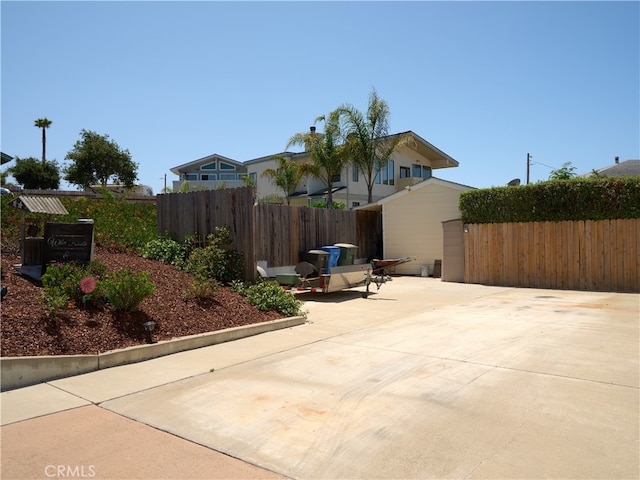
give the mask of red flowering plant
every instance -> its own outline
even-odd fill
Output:
[[[83,278],[80,282],[80,287],[81,291],[85,294],[90,294],[96,289],[97,283],[95,278],[91,276],[88,276]]]
[[[92,276],[85,276],[80,282],[80,289],[83,293],[82,302],[84,306],[90,301],[92,297],[92,293],[96,290],[97,284],[96,279]]]

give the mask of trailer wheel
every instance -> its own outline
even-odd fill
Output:
[[[369,292],[362,292],[362,298],[367,299],[369,295]]]

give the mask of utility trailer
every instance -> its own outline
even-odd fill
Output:
[[[363,298],[367,298],[371,293],[369,288],[372,283],[379,289],[381,285],[393,279],[386,273],[386,269],[394,267],[400,264],[415,260],[415,256],[395,259],[379,260],[375,259],[368,263],[339,266],[330,266],[330,273],[318,275],[315,267],[307,262],[301,262],[295,268],[296,273],[300,275],[297,285],[293,288],[298,292],[304,292],[331,293],[366,285],[366,291],[362,293]]]

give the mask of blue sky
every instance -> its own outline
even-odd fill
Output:
[[[640,158],[640,2],[205,2],[76,2],[1,1],[1,151],[12,156],[41,158],[41,133],[33,121],[44,116],[53,121],[47,132],[47,158],[62,163],[84,129],[108,135],[138,163],[139,183],[151,185],[156,193],[177,178],[169,168],[215,153],[240,161],[282,152],[292,134],[309,130],[315,118],[349,102],[364,112],[372,87],[389,104],[391,133],[412,130],[460,162],[458,168],[434,171],[435,176],[475,187],[501,186],[514,178],[526,179],[526,154],[532,154],[531,181],[546,180],[551,170],[571,161],[579,174],[612,164],[616,156],[623,160]]]

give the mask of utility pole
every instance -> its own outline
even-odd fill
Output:
[[[527,152],[527,157],[526,176],[526,184],[528,185],[530,181],[530,159],[533,157],[528,153]]]

